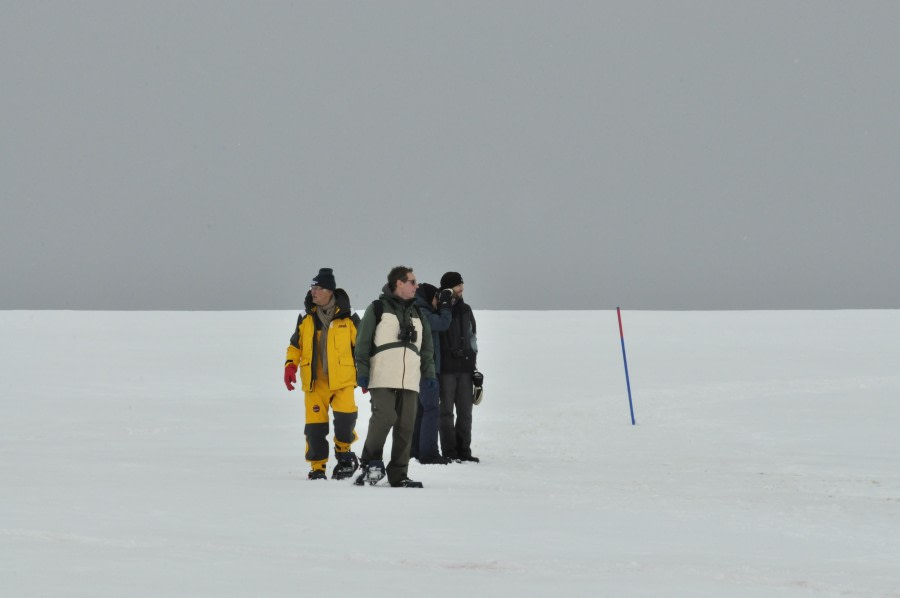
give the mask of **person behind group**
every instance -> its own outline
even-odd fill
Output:
[[[412,267],[397,266],[388,273],[388,282],[379,298],[368,306],[360,322],[356,344],[357,384],[366,392],[370,392],[371,414],[366,438],[360,461],[363,470],[355,481],[356,485],[377,484],[386,474],[391,487],[423,487],[422,483],[413,481],[408,476],[409,459],[420,381],[424,377],[426,389],[434,389],[437,385],[433,358],[432,335],[427,323],[422,319],[414,303],[417,286]],[[393,428],[391,459],[386,469],[383,460],[383,451],[387,436]]]
[[[450,459],[440,454],[438,443],[440,423],[440,400],[438,388],[429,389],[424,378],[419,393],[419,407],[417,411],[412,442],[411,456],[423,464],[450,464]],[[440,356],[439,333],[448,329],[451,322],[451,300],[452,292],[449,288],[439,292],[435,286],[427,283],[421,283],[416,294],[416,305],[422,317],[428,324],[431,330],[434,349],[435,372],[440,376]]]
[[[441,290],[452,289],[452,319],[449,328],[439,334],[441,358],[440,385],[440,437],[443,456],[453,460],[479,462],[478,458],[472,455],[471,445],[473,398],[473,373],[476,368],[477,351],[476,322],[471,308],[463,299],[464,284],[462,276],[457,272],[446,272],[440,280]]]
[[[357,407],[354,396],[356,373],[353,357],[359,319],[351,310],[349,297],[343,289],[337,289],[332,268],[322,268],[313,279],[305,299],[305,312],[300,314],[287,350],[284,372],[284,383],[290,392],[297,382],[296,373],[300,370],[302,388],[305,395],[305,413],[306,459],[310,464],[309,479],[325,479],[329,450],[326,438],[329,432],[329,406],[334,412],[334,444],[337,463],[332,474],[333,479],[344,479],[352,476],[358,466],[358,459],[350,449],[356,438]]]

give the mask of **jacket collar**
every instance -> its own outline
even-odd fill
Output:
[[[341,287],[334,291],[334,296],[336,308],[333,319],[348,317],[351,311],[349,296]],[[308,291],[304,303],[305,310],[307,314],[315,313],[317,307],[312,300],[311,291]]]

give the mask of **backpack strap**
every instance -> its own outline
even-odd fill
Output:
[[[380,323],[384,310],[384,306],[380,299],[377,299],[372,302],[373,312],[375,316],[376,320],[376,327]]]

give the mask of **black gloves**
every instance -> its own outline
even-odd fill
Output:
[[[439,293],[438,298],[438,302],[439,308],[450,308],[452,305],[453,290],[448,288],[449,289],[442,289]]]
[[[483,382],[483,374],[476,370],[472,372],[473,387],[473,404],[478,406],[482,402],[484,393]]]
[[[483,374],[479,371],[475,370],[472,374],[473,385],[479,388],[483,386],[483,378],[484,380]]]

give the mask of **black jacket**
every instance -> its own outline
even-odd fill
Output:
[[[477,355],[476,322],[471,308],[460,297],[452,307],[452,318],[449,328],[444,332],[440,332],[441,360],[441,373],[460,373],[475,371]]]

